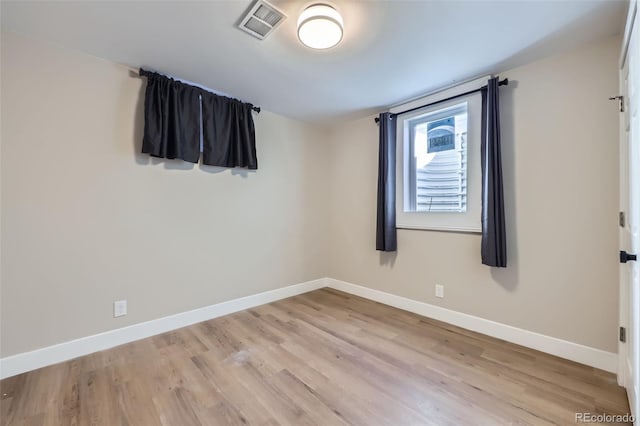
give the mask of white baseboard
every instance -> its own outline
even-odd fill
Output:
[[[325,287],[333,288],[371,300],[464,328],[610,372],[616,372],[618,365],[618,358],[617,354],[529,331],[493,321],[346,282],[329,278],[322,278],[228,301],[98,334],[11,356],[0,359],[0,380],[9,377],[106,349],[194,324]]]
[[[228,301],[181,313],[89,336],[31,351],[10,356],[0,359],[0,379],[9,377],[106,349],[194,324],[282,299],[315,290],[326,286],[326,279],[322,278]]]
[[[470,330],[553,355],[610,372],[615,373],[618,367],[618,355],[613,353],[515,327],[448,309],[350,283],[329,278],[326,283],[328,287],[411,312]]]

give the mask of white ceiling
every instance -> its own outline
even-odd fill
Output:
[[[199,2],[174,1],[138,2],[1,2],[2,29],[53,42],[133,67],[146,67],[209,87],[286,116],[315,121],[362,115],[470,77],[502,70],[621,32],[628,3],[619,0],[485,1],[373,1],[331,0],[344,17],[345,35],[341,45],[327,51],[314,51],[302,46],[296,39],[296,22],[299,12],[314,1],[274,1],[288,16],[287,20],[263,42],[235,28],[240,18],[251,4],[250,0]]]

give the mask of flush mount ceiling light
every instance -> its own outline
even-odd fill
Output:
[[[327,49],[335,46],[342,40],[343,34],[343,21],[342,17],[336,9],[326,4],[318,3],[307,7],[300,15],[298,19],[298,39],[305,45],[314,49]]]

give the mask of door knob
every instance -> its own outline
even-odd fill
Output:
[[[621,263],[626,263],[629,261],[636,261],[637,259],[637,255],[635,254],[630,254],[623,250],[621,250],[619,254],[620,262]]]

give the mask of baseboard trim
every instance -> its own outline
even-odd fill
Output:
[[[133,325],[11,356],[0,359],[0,379],[2,379],[145,338],[254,307],[322,288],[328,287],[431,318],[553,355],[610,372],[616,373],[618,365],[618,355],[613,353],[515,327],[418,301],[331,278],[319,279],[260,293]]]
[[[616,373],[618,366],[618,355],[613,353],[515,327],[418,301],[339,280],[328,278],[327,283],[328,287],[391,306],[454,325],[513,343],[610,372]]]
[[[0,359],[0,380],[5,378],[110,348],[208,320],[318,289],[326,286],[326,278],[319,279],[264,292],[153,320],[77,339],[35,350],[10,356]]]

